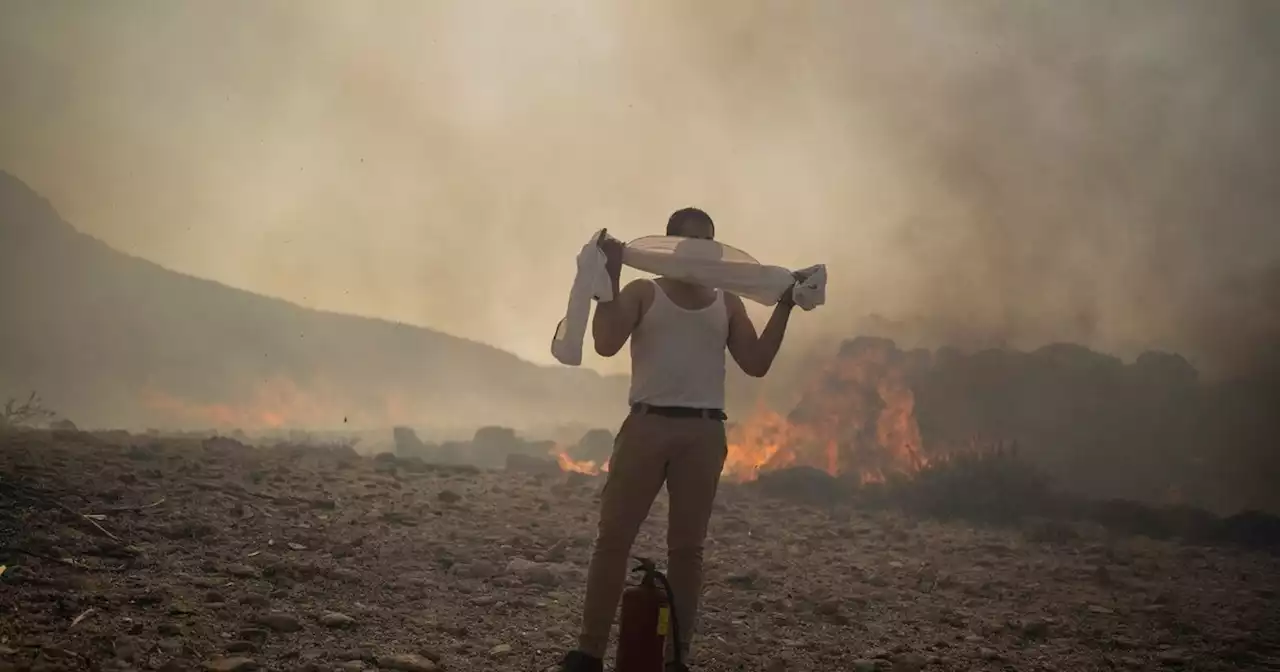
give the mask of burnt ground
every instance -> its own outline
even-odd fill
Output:
[[[228,440],[159,440],[145,437],[30,434],[0,436],[0,610],[0,670],[359,670],[363,669],[538,670],[550,665],[574,638],[594,524],[599,478],[481,471],[323,449],[249,448]],[[1280,589],[1280,558],[1236,549],[1194,547],[1077,529],[1052,543],[1028,529],[982,529],[879,512],[819,509],[767,498],[750,487],[725,485],[710,532],[698,670],[1015,670],[1280,669],[1280,611],[1271,607]],[[635,552],[661,556],[666,501],[660,497]]]

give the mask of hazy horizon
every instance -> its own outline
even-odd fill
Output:
[[[583,0],[543,4],[473,3],[6,3],[0,28],[0,165],[49,199],[70,223],[118,249],[178,271],[315,308],[420,325],[506,349],[536,363],[552,363],[547,346],[571,281],[574,253],[602,225],[625,239],[658,232],[672,209],[697,204],[716,218],[720,238],[780,266],[828,263],[832,279],[827,307],[797,317],[793,353],[807,340],[852,335],[854,321],[869,314],[920,321],[922,336],[943,342],[1034,345],[1067,340],[1127,356],[1149,347],[1184,352],[1201,368],[1236,372],[1271,363],[1280,326],[1276,269],[1280,269],[1280,72],[1280,6],[1265,3],[825,2],[594,3]],[[617,373],[626,363],[588,355],[586,366]]]

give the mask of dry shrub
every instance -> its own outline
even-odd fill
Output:
[[[992,523],[1011,523],[1028,516],[1050,515],[1055,507],[1049,478],[1040,470],[1022,458],[1015,445],[1011,447],[999,446],[984,450],[963,453],[934,461],[915,473],[891,477],[885,483],[862,486],[858,498],[865,504],[896,507],[917,514],[946,519],[953,518]]]
[[[43,403],[35,392],[32,392],[25,401],[20,402],[15,398],[8,399],[2,408],[0,406],[0,429],[37,426],[51,421],[56,418],[56,413],[44,407]]]

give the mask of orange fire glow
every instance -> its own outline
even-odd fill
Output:
[[[558,446],[551,452],[557,460],[562,471],[567,472],[574,472],[592,475],[597,475],[608,472],[608,460],[604,461],[600,466],[594,460],[575,460],[564,450]]]
[[[793,466],[815,467],[835,476],[848,476],[863,482],[880,482],[892,473],[913,473],[927,464],[914,412],[915,398],[907,379],[908,361],[888,343],[870,340],[847,344],[833,363],[809,382],[794,410],[787,417],[762,407],[730,431],[729,452],[722,475],[736,481],[752,481],[762,472]]]
[[[387,394],[381,401],[382,409],[370,410],[366,404],[357,404],[333,387],[319,383],[303,388],[289,378],[277,377],[263,380],[246,389],[240,402],[199,402],[177,396],[151,386],[143,390],[142,401],[146,407],[162,415],[170,424],[187,428],[237,428],[247,430],[266,430],[288,428],[327,428],[347,425],[394,424],[399,417],[403,417],[406,406],[395,394]]]

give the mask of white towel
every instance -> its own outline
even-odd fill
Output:
[[[647,236],[628,243],[624,249],[623,263],[639,270],[730,292],[768,306],[776,304],[788,288],[792,288],[796,305],[807,311],[824,304],[827,278],[825,265],[815,265],[793,273],[785,268],[761,264],[745,252],[715,241],[669,236]],[[564,365],[580,365],[592,297],[604,303],[613,300],[612,286],[606,267],[606,257],[596,244],[604,233],[603,229],[594,234],[577,256],[577,272],[569,296],[566,316],[558,323],[551,347],[553,356]]]

